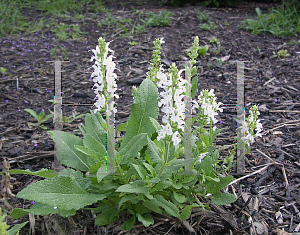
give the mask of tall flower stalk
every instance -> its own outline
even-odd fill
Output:
[[[157,138],[158,140],[167,138],[171,137],[174,145],[178,145],[181,140],[178,130],[184,131],[185,106],[184,101],[185,84],[185,80],[180,76],[182,71],[178,71],[178,70],[174,62],[171,66],[167,75],[160,71],[157,74],[158,81],[157,85],[160,90],[161,88],[160,96],[160,100],[158,104],[164,114],[162,120],[163,124],[161,129]]]
[[[96,95],[95,109],[94,112],[100,111],[106,113],[107,129],[107,173],[114,173],[114,155],[115,150],[114,148],[115,144],[114,121],[115,120],[114,115],[117,111],[115,107],[115,103],[114,98],[120,98],[115,92],[117,88],[116,80],[117,76],[114,72],[115,68],[115,63],[112,61],[113,57],[112,55],[107,56],[109,52],[114,53],[109,47],[109,41],[107,44],[103,38],[98,38],[98,44],[95,50],[92,50],[94,54],[91,58],[91,62],[95,60],[95,64],[93,65],[94,71],[92,74],[94,84],[93,88]]]
[[[257,137],[261,137],[262,125],[258,119],[258,117],[260,113],[258,110],[258,107],[255,105],[250,108],[249,115],[246,121],[242,124],[241,131],[244,137],[242,137],[242,139],[246,145],[250,146],[250,144],[254,142],[254,138]]]
[[[148,69],[147,78],[149,79],[156,84],[159,80],[159,79],[157,76],[158,72],[162,71],[161,58],[160,56],[161,52],[161,44],[164,43],[164,39],[162,37],[161,39],[157,39],[153,42],[154,46],[154,48],[150,65]]]
[[[94,71],[91,76],[93,78],[94,86],[93,85],[95,96],[96,103],[95,101],[94,106],[97,108],[93,111],[96,113],[98,111],[105,112],[106,110],[108,116],[110,116],[111,112],[117,113],[116,108],[114,108],[115,102],[113,101],[109,102],[109,106],[107,102],[114,98],[119,98],[117,94],[113,93],[117,90],[116,80],[117,76],[114,72],[115,68],[115,64],[112,60],[113,56],[108,54],[109,52],[114,53],[109,47],[110,42],[106,43],[104,39],[101,36],[98,40],[98,44],[95,49],[91,51],[95,54],[91,57],[91,61],[95,60],[95,64],[93,65]]]

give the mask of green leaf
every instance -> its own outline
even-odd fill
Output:
[[[88,171],[90,166],[91,166],[97,161],[91,157],[86,155],[75,149],[74,145],[79,145],[83,146],[83,140],[77,136],[71,134],[71,133],[59,131],[61,135],[62,147],[62,158],[61,163],[70,167],[81,170],[82,171]],[[50,134],[52,139],[56,142],[57,142],[54,137],[54,133],[53,131],[49,131]]]
[[[14,209],[13,210],[10,215],[14,220],[18,219],[22,217],[23,217],[23,216],[28,214],[29,213],[20,208],[16,208]]]
[[[47,115],[45,117],[39,121],[41,122],[39,123],[42,123],[46,121],[50,118],[53,118],[54,116],[52,113]]]
[[[214,182],[212,183],[212,187],[209,187],[209,185],[207,185],[207,193],[211,193],[214,194],[218,192],[225,187],[231,182],[233,181],[233,176],[226,176],[221,178],[220,177],[219,182]]]
[[[98,169],[97,174],[97,179],[98,183],[100,183],[104,177],[108,175],[106,169],[107,165],[106,167],[106,164],[103,165]]]
[[[153,211],[159,214],[162,214],[162,211],[159,206],[160,206],[160,205],[157,200],[153,201],[155,200],[146,200],[142,202],[143,206],[144,206],[152,211]]]
[[[212,198],[212,202],[217,205],[225,205],[235,202],[237,198],[236,197],[235,195],[228,193],[223,193],[217,192],[219,193],[214,194]]]
[[[30,109],[24,109],[24,111],[28,112],[30,114],[37,120],[38,120],[38,116],[36,112],[34,110]]]
[[[14,235],[18,234],[18,233],[21,229],[22,228],[30,221],[26,221],[28,222],[24,222],[20,224],[18,224],[16,225],[7,231],[8,233],[8,235]]]
[[[150,192],[161,191],[167,188],[172,186],[173,184],[172,182],[164,180],[165,181],[162,181],[158,183],[153,187],[151,188]]]
[[[207,176],[211,174],[212,170],[212,161],[209,154],[207,154],[202,160],[200,164],[200,173],[202,169],[203,170]]]
[[[123,123],[122,123],[118,125],[116,132],[125,131],[127,124],[127,122]]]
[[[143,194],[147,193],[146,188],[143,186],[130,184],[126,184],[124,185],[123,185],[118,188],[117,188],[115,192],[119,192],[132,193],[143,193]]]
[[[195,95],[197,90],[198,81],[198,77],[194,77],[192,80],[191,95],[192,99]]]
[[[40,124],[41,122],[41,121],[43,118],[45,114],[44,111],[41,111],[40,114],[37,115],[37,117]]]
[[[156,176],[156,172],[154,168],[149,164],[145,162],[143,162],[144,165],[154,178]]]
[[[89,178],[83,177],[83,173],[79,171],[76,171],[70,168],[69,168],[62,170],[59,174],[59,175],[68,176],[74,176],[76,181],[83,189],[87,189],[90,186],[91,182]]]
[[[117,210],[113,207],[108,207],[103,210],[101,214],[97,215],[96,219],[95,220],[95,225],[101,226],[113,223],[115,221],[119,218],[119,211]]]
[[[122,148],[119,153],[122,155],[124,155],[124,159],[132,158],[130,159],[132,159],[136,157],[138,153],[147,143],[147,135],[146,133],[142,133],[135,136],[129,141],[127,145]]]
[[[131,107],[131,116],[129,117],[125,136],[120,148],[121,149],[128,144],[128,143],[132,138],[141,133],[146,133],[149,137],[156,131],[149,117],[156,119],[158,118],[158,92],[157,88],[151,80],[145,79],[141,84],[134,98],[134,103]]]
[[[87,205],[91,205],[99,200],[102,200],[105,196],[98,194],[90,194],[82,188],[73,175],[69,176],[57,176],[53,178],[49,179],[42,180],[28,186],[17,194],[17,197],[42,203],[51,206],[56,207],[62,210],[77,210],[82,208]]]
[[[106,146],[107,145],[103,145],[101,141],[98,140],[88,133],[84,135],[83,143],[86,148],[89,148],[100,155],[101,156],[105,156],[107,155]],[[100,158],[102,159],[104,157]],[[104,158],[105,160],[105,157]]]
[[[105,130],[104,128],[106,125],[106,123],[99,112],[95,113],[95,114],[92,112],[85,116],[85,127],[84,125],[87,134],[89,134],[94,137],[97,141],[102,143],[102,145],[106,146],[107,136],[106,128]]]
[[[29,209],[23,209],[24,212],[29,213],[36,215],[43,215],[56,214],[56,213],[61,215],[61,216],[65,218],[71,216],[75,215],[76,214],[76,210],[72,209],[73,210],[62,210],[58,208],[54,209],[54,208],[55,207],[51,206],[37,202],[35,202],[35,204]]]
[[[123,196],[120,200],[118,204],[118,209],[120,209],[123,203],[128,202],[126,201],[131,201],[136,200],[136,198],[137,196],[133,194],[130,194]]]
[[[148,175],[147,172],[142,166],[135,164],[132,163],[131,165],[133,166],[138,174],[142,180],[144,180],[146,175]]]
[[[33,175],[42,177],[47,178],[52,178],[58,175],[58,172],[52,171],[54,170],[44,169],[44,168],[38,171],[33,172],[28,169],[24,170],[21,170],[17,169],[9,170],[9,173],[12,174],[22,174]]]
[[[123,24],[119,23],[119,26],[123,29],[126,34],[128,34],[128,30]]]
[[[173,192],[174,197],[176,200],[177,201],[180,203],[184,203],[186,201],[186,197],[184,195],[177,193],[174,191]]]
[[[161,195],[155,195],[153,200],[155,200],[157,204],[165,210],[169,215],[179,218],[179,212],[177,207],[172,203],[163,198]]]
[[[161,126],[157,120],[158,119],[155,119],[151,117],[149,117],[150,120],[152,124],[155,129],[156,132],[162,129]]]
[[[74,145],[74,148],[80,152],[90,157],[96,161],[94,162],[99,162],[99,161],[103,162],[107,160],[105,158],[104,156],[99,154],[99,153],[94,151],[91,149],[84,146],[76,145]]]
[[[155,144],[149,137],[147,138],[148,142],[148,149],[149,155],[152,161],[156,163],[162,162],[161,156],[160,156],[158,147]]]
[[[136,220],[135,216],[133,216],[128,219],[122,224],[121,229],[124,231],[130,231],[134,225]]]
[[[145,227],[147,227],[153,224],[154,224],[154,220],[152,216],[150,214],[146,214],[142,215],[138,213],[137,212],[137,217],[140,222],[142,222]]]
[[[185,207],[181,212],[180,217],[179,217],[181,221],[183,221],[187,219],[191,214],[192,210],[191,208],[194,206],[191,205],[189,205]]]

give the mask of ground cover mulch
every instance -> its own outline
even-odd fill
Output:
[[[23,109],[30,108],[37,112],[53,110],[53,106],[49,101],[54,97],[54,64],[49,62],[57,59],[70,61],[62,64],[62,95],[64,104],[78,104],[63,106],[63,116],[70,116],[74,112],[81,114],[89,112],[94,99],[91,76],[92,72],[90,58],[92,54],[90,50],[96,47],[98,38],[102,36],[108,41],[112,41],[110,46],[115,52],[118,80],[118,93],[121,97],[117,102],[116,124],[123,123],[129,117],[132,100],[132,85],[139,85],[146,75],[152,53],[153,41],[157,38],[164,38],[162,61],[166,68],[175,61],[181,69],[186,58],[184,51],[190,47],[195,36],[199,37],[201,46],[206,44],[213,48],[209,41],[214,36],[219,39],[222,49],[219,55],[210,50],[206,56],[198,59],[199,73],[198,95],[202,89],[214,89],[219,101],[223,103],[224,112],[220,114],[217,126],[224,129],[217,139],[217,146],[234,144],[236,133],[236,115],[237,69],[236,61],[244,61],[245,81],[245,110],[255,104],[259,105],[264,132],[262,138],[258,138],[245,160],[245,178],[228,187],[229,192],[235,193],[238,199],[235,203],[225,206],[216,206],[203,199],[212,209],[205,211],[195,209],[190,218],[183,222],[167,216],[154,215],[155,224],[147,228],[136,224],[130,234],[297,234],[300,229],[300,164],[299,160],[300,128],[299,108],[300,104],[300,46],[288,44],[292,38],[275,38],[271,34],[253,35],[239,27],[241,20],[255,16],[255,7],[260,7],[265,13],[273,4],[246,3],[236,8],[205,8],[198,6],[187,6],[180,8],[173,8],[159,5],[152,2],[142,3],[122,0],[105,3],[113,16],[136,19],[136,9],[144,12],[166,10],[174,13],[169,26],[152,28],[143,33],[123,37],[120,27],[100,27],[96,24],[107,17],[107,13],[100,13],[94,16],[86,12],[84,19],[68,18],[57,19],[57,23],[78,24],[85,34],[79,39],[57,40],[53,30],[55,26],[47,27],[41,31],[16,37],[0,38],[1,52],[0,66],[8,70],[0,75],[0,156],[8,159],[12,169],[29,169],[34,171],[43,168],[51,168],[54,155],[54,144],[45,130],[32,128],[28,123],[36,121]],[[19,234],[28,234],[31,229],[37,234],[127,234],[120,230],[121,220],[108,226],[98,227],[93,226],[93,214],[80,211],[76,216],[66,219],[56,216],[38,216],[29,218],[34,229],[27,225]],[[200,29],[196,13],[206,10],[211,20],[218,27],[213,32]],[[21,175],[12,175],[16,179],[12,182],[14,194],[40,178]],[[9,201],[13,207],[30,208],[30,201],[14,198]],[[63,129],[74,133],[83,119],[64,124]],[[284,58],[278,58],[273,54],[286,49],[291,56]],[[50,131],[54,129],[54,123],[50,119],[45,124]],[[35,10],[27,14],[34,19],[41,17]],[[232,169],[231,173],[240,179],[239,169]],[[26,216],[13,223],[28,221]],[[218,59],[230,56],[223,64]],[[138,42],[134,47],[128,43],[133,41]],[[293,38],[300,43],[299,37]]]

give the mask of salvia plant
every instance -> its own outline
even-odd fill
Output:
[[[125,124],[120,125],[116,131],[126,130],[124,138],[118,140],[118,144],[114,145],[110,138],[111,124],[110,119],[117,111],[113,99],[118,97],[113,93],[117,90],[115,81],[117,76],[114,72],[115,66],[109,45],[100,37],[99,44],[93,52],[92,60],[95,60],[94,71],[92,75],[94,83],[94,90],[96,95],[95,110],[85,115],[82,138],[67,132],[61,132],[62,150],[62,156],[61,163],[68,167],[60,172],[44,169],[34,172],[27,170],[11,170],[11,174],[27,174],[36,175],[46,178],[29,186],[18,193],[16,197],[30,200],[35,202],[30,209],[15,209],[11,215],[16,219],[27,213],[36,215],[59,214],[64,217],[75,215],[77,210],[91,210],[96,213],[95,224],[101,226],[113,223],[120,218],[123,222],[121,230],[130,230],[136,223],[140,222],[146,227],[155,223],[151,213],[165,214],[179,218],[182,222],[189,217],[193,207],[208,208],[203,199],[208,197],[215,204],[222,205],[232,203],[237,197],[224,189],[234,178],[226,173],[233,164],[234,148],[226,157],[220,157],[219,150],[215,148],[214,143],[215,138],[222,130],[215,126],[217,121],[216,116],[221,109],[221,103],[217,102],[213,90],[203,90],[196,99],[197,83],[198,83],[196,61],[198,55],[199,41],[197,36],[188,54],[191,59],[190,64],[183,70],[178,70],[174,63],[166,72],[160,62],[160,52],[163,39],[157,39],[154,43],[154,50],[147,77],[134,92],[134,102],[131,108],[131,115]],[[246,133],[245,139],[248,145],[261,129],[261,125],[256,123],[258,112],[253,109],[251,115],[242,131]],[[196,116],[185,117],[186,106],[199,111]],[[161,122],[157,121],[160,108],[163,115]],[[110,157],[109,151],[113,151],[113,161]],[[112,162],[113,170],[108,168]],[[49,133],[54,137],[54,132]],[[191,101],[189,107],[187,101]],[[182,77],[185,72],[185,79]]]

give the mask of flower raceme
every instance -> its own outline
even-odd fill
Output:
[[[112,60],[113,56],[111,55],[107,56],[109,52],[113,52],[109,47],[110,42],[106,43],[103,38],[99,38],[98,41],[99,45],[95,46],[97,47],[91,51],[95,54],[91,57],[91,61],[95,60],[95,64],[93,65],[94,71],[91,76],[93,78],[94,86],[93,86],[96,97],[95,98],[96,102],[94,104],[95,108],[94,112],[106,110],[109,117],[112,114],[117,112],[116,108],[114,108],[115,102],[111,101],[109,105],[107,105],[108,101],[113,98],[119,98],[115,92],[117,88],[116,80],[117,76],[114,72],[115,68],[115,64]]]
[[[211,123],[213,124],[217,123],[217,119],[214,117],[219,114],[217,113],[218,111],[223,112],[223,109],[219,107],[223,104],[220,102],[216,103],[216,98],[214,93],[214,89],[212,89],[209,91],[205,89],[206,90],[201,91],[200,95],[198,97],[198,101],[199,105],[195,103],[194,102],[194,107],[199,109],[200,113],[202,113],[202,119],[207,121],[206,125]],[[200,104],[200,109],[199,107]]]
[[[182,71],[178,71],[174,63],[173,63],[169,70],[169,72],[167,75],[160,71],[157,74],[157,78],[158,80],[157,85],[160,90],[161,88],[160,96],[160,100],[158,104],[164,114],[162,120],[163,124],[158,136],[156,140],[164,139],[168,136],[172,136],[172,140],[174,145],[178,145],[181,140],[178,130],[184,131],[185,106],[184,101],[185,84],[185,80],[180,76]]]
[[[249,112],[250,115],[249,116],[246,121],[242,123],[241,131],[244,136],[242,139],[246,145],[250,146],[250,144],[254,142],[254,138],[257,137],[261,137],[262,125],[258,119],[258,115],[261,113],[258,111],[258,107],[255,105],[253,106],[252,106]]]

